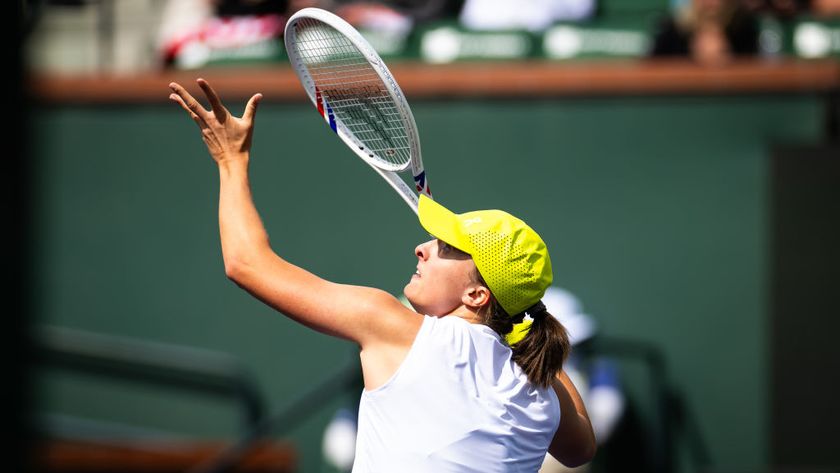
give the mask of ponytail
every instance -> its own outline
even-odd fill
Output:
[[[565,360],[570,352],[571,347],[566,330],[558,320],[546,311],[544,310],[531,315],[533,320],[524,337],[511,346],[514,361],[520,366],[530,382],[541,387],[548,387],[561,369]],[[511,333],[515,324],[521,323],[525,316],[524,312],[511,318],[493,297],[485,310],[479,313],[485,324],[503,337]]]
[[[525,337],[512,346],[513,356],[514,361],[522,368],[531,382],[542,387],[548,387],[561,369],[570,351],[570,344],[566,330],[558,320],[546,311],[533,315],[533,321]]]
[[[541,387],[548,387],[561,369],[571,349],[567,331],[559,321],[545,310],[545,307],[540,304],[541,308],[533,313],[528,314],[533,320],[525,335],[515,343],[511,344],[513,359],[521,368],[531,383]],[[490,303],[483,307],[478,314],[481,318],[482,322],[504,338],[514,330],[514,326],[523,322],[527,313],[523,312],[511,317],[498,302],[495,297],[491,297]],[[474,277],[476,281],[486,286],[480,274],[476,271]]]

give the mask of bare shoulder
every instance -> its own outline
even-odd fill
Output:
[[[386,345],[392,347],[402,347],[406,349],[411,347],[423,323],[423,316],[402,304],[397,298],[387,292],[376,289],[370,289],[367,300],[368,305],[362,309],[366,312],[360,319],[364,325],[364,331],[359,338],[359,344],[363,349]]]
[[[408,355],[423,323],[423,316],[405,306],[395,298],[384,292],[383,295],[377,296],[376,313],[366,319],[370,325],[365,336],[360,338],[360,354],[365,388],[369,390],[375,389],[383,385],[394,375]]]

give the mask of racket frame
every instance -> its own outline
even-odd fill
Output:
[[[380,56],[355,28],[335,14],[316,8],[303,8],[290,17],[285,27],[284,38],[285,45],[290,62],[313,105],[322,112],[322,116],[343,142],[358,156],[386,180],[416,214],[419,196],[395,173],[410,167],[417,192],[432,197],[426,177],[421,155],[419,137],[415,121],[409,106],[398,84]],[[401,168],[385,169],[368,155],[372,153],[339,118],[328,112],[328,107],[318,103],[322,98],[308,69],[294,45],[298,36],[294,27],[302,18],[318,21],[335,30],[346,38],[362,55],[377,74],[394,104],[405,130],[409,148],[410,159],[408,164]]]

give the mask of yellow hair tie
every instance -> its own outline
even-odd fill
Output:
[[[528,317],[528,318],[523,319],[523,322],[513,325],[513,328],[510,333],[506,334],[505,338],[509,346],[512,346],[519,342],[527,336],[534,320]]]
[[[523,340],[529,332],[534,320],[534,317],[546,317],[546,308],[543,302],[540,300],[527,309],[521,323],[515,324],[514,323],[511,332],[504,336],[509,346],[513,346]]]

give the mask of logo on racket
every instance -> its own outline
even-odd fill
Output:
[[[430,189],[427,188],[425,170],[418,175],[413,177],[415,182],[417,191],[420,192],[426,191],[426,193],[431,194]]]
[[[315,89],[316,93],[316,97],[317,109],[323,118],[328,122],[331,129],[335,132],[337,132],[337,130],[334,113],[332,109],[325,99],[322,95],[320,90],[316,87]]]

